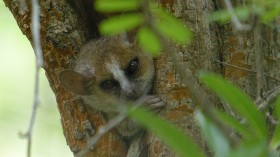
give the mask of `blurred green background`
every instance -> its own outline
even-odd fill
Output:
[[[7,157],[25,157],[27,153],[27,140],[19,137],[19,133],[25,133],[27,130],[31,114],[33,97],[35,62],[34,53],[30,43],[17,26],[16,22],[9,10],[4,4],[2,0],[0,0],[0,83],[0,156]],[[73,156],[68,146],[64,137],[60,122],[60,118],[53,93],[50,88],[43,70],[42,68],[40,75],[40,95],[41,101],[37,116],[33,133],[32,157],[66,157]]]

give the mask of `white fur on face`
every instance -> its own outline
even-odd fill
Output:
[[[129,81],[125,75],[123,70],[121,70],[119,65],[120,65],[115,59],[111,59],[111,63],[107,64],[107,69],[112,72],[114,79],[118,81],[119,82],[122,89],[122,90],[127,91],[129,91],[132,87],[131,83]]]

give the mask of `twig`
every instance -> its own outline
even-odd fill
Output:
[[[220,64],[221,64],[235,68],[246,71],[256,73],[256,71],[249,69],[241,67],[231,64],[225,62],[221,62],[221,61],[216,60],[214,61]]]
[[[32,32],[33,42],[35,50],[36,56],[36,66],[40,68],[41,67],[43,67],[43,59],[41,43],[40,36],[40,8],[38,2],[38,0],[32,0]]]
[[[262,100],[258,102],[255,103],[258,105],[258,109],[262,110],[266,109],[269,105],[273,103],[280,94],[280,86],[277,86],[273,91],[272,89],[272,93],[271,91],[269,95],[265,100]]]
[[[251,30],[251,26],[250,25],[242,24],[235,13],[232,5],[230,1],[229,0],[225,0],[225,3],[228,10],[231,16],[231,19],[233,24],[237,30],[242,31],[246,31]]]
[[[113,128],[122,122],[126,117],[125,113],[121,113],[116,116],[116,117],[112,119],[107,123],[106,124],[105,126],[99,128],[96,134],[89,140],[87,145],[78,153],[74,156],[77,157],[82,157],[93,148],[93,147],[104,134],[108,132]]]
[[[269,92],[270,93],[268,97],[264,100],[265,99],[256,99],[255,103],[258,107],[259,110],[264,111],[267,107],[273,103],[280,94],[280,86],[277,86],[276,88]],[[271,116],[269,112],[268,112],[265,113],[267,119],[268,118],[272,125],[273,123],[273,125],[278,122],[272,117],[274,116]],[[244,117],[240,122],[241,124],[245,124],[247,121]]]
[[[261,26],[257,25],[254,31],[254,39],[255,57],[256,70],[257,86],[257,95],[256,99],[262,99],[263,97],[264,83],[264,72],[262,56],[261,51],[261,41],[260,37],[261,35],[260,31],[260,27]]]
[[[37,0],[32,0],[32,30],[33,46],[35,51],[36,57],[36,64],[35,79],[35,83],[34,96],[33,103],[32,114],[30,120],[29,127],[27,133],[24,135],[26,136],[28,140],[27,157],[31,157],[31,152],[32,138],[32,134],[35,121],[36,117],[37,110],[39,103],[39,73],[40,69],[43,65],[43,61],[41,45],[40,36],[40,24],[39,11],[40,13],[38,2]]]
[[[38,96],[39,90],[39,69],[40,68],[36,67],[35,76],[35,83],[34,96],[33,103],[32,114],[30,119],[29,126],[27,133],[24,135],[26,136],[28,140],[27,157],[31,157],[31,153],[32,137],[33,127],[35,122],[37,110],[39,103],[39,94]]]
[[[268,122],[269,122],[274,126],[278,124],[278,120],[276,120],[274,116],[272,116],[270,112],[266,112],[265,115]]]
[[[102,136],[108,132],[113,128],[120,124],[127,116],[126,113],[127,109],[124,105],[125,109],[124,107],[117,116],[113,118],[103,126],[99,128],[95,135],[89,140],[87,145],[79,152],[74,156],[76,157],[82,157],[88,152],[89,152]],[[140,97],[134,104],[133,102],[133,106],[132,110],[136,108],[137,108],[142,105],[145,99],[146,94],[143,95],[145,96]]]
[[[217,61],[217,63],[225,65],[231,67],[246,71],[254,73],[257,73],[257,71],[254,71],[254,70],[241,67],[231,64],[224,62],[220,62],[222,61],[215,60],[216,63]],[[264,73],[264,75],[280,83],[280,80],[266,73]]]

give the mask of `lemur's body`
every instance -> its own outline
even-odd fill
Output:
[[[85,103],[89,104],[92,107],[105,113],[106,117],[111,117],[117,114],[120,110],[122,105],[127,104],[131,104],[141,97],[141,98],[145,99],[145,105],[152,109],[156,109],[161,107],[165,104],[156,96],[147,96],[151,89],[154,78],[154,66],[152,57],[142,52],[137,48],[132,46],[126,39],[125,35],[119,35],[121,36],[105,37],[89,42],[83,47],[78,55],[76,64],[74,70],[66,70],[61,72],[59,76],[60,81],[65,88],[81,96]],[[133,120],[126,120],[117,127],[120,134],[124,136],[132,136],[138,132],[140,128]]]

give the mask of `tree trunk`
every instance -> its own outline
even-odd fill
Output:
[[[257,95],[258,91],[265,93],[274,87],[279,84],[280,74],[276,72],[280,65],[276,53],[280,52],[278,40],[279,36],[277,31],[260,24],[259,31],[244,33],[238,33],[230,23],[223,25],[207,23],[205,19],[209,14],[224,7],[220,1],[212,0],[164,0],[159,2],[167,8],[177,17],[183,21],[193,31],[194,37],[191,44],[185,47],[173,45],[172,53],[176,53],[180,60],[180,64],[184,67],[189,75],[186,77],[191,77],[196,80],[195,85],[199,86],[197,79],[197,71],[202,70],[212,71],[219,73],[245,90],[254,99],[262,95]],[[74,95],[64,90],[57,79],[57,75],[61,70],[73,67],[77,54],[84,43],[98,34],[96,34],[96,25],[92,25],[86,20],[95,21],[101,20],[98,16],[94,19],[80,19],[83,15],[74,11],[70,4],[70,0],[40,0],[41,14],[41,41],[44,59],[44,68],[51,87],[56,96],[57,102],[65,137],[70,148],[74,154],[81,150],[86,144],[89,138],[93,136],[95,132],[98,128],[106,123],[102,117],[101,113],[85,106],[80,98],[73,98]],[[182,84],[177,71],[174,70],[174,65],[167,53],[163,53],[155,60],[156,68],[155,93],[161,95],[167,103],[167,107],[160,115],[164,117],[179,127],[196,141],[208,155],[207,148],[193,117],[194,108],[188,107],[196,104],[191,95]],[[127,151],[125,143],[117,134],[114,129],[104,136],[98,143],[86,156],[94,156],[98,157],[111,156],[125,156]],[[4,0],[5,4],[9,7],[22,31],[30,41],[32,41],[30,29],[31,25],[31,5],[21,0]],[[150,133],[146,136],[148,144],[148,156],[175,156],[174,152],[167,148],[159,138]],[[261,62],[264,66],[264,72],[273,77],[265,77],[263,85],[257,89],[256,72],[256,59],[255,55],[257,51],[261,51]],[[213,103],[219,106],[220,102],[217,99],[213,98]],[[236,1],[235,5],[241,4],[245,5],[244,1]],[[234,66],[229,66],[222,63],[227,63]],[[244,70],[243,67],[252,71]]]

